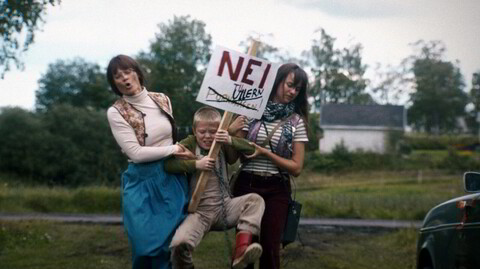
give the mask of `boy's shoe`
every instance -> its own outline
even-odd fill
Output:
[[[233,262],[232,263],[232,269],[243,269],[249,264],[256,262],[260,257],[262,253],[262,248],[260,244],[256,243],[252,243],[252,233],[247,231],[239,231],[236,235],[236,242],[234,252],[232,258]]]

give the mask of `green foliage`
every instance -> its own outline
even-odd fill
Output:
[[[467,119],[466,119],[470,130],[477,135],[480,134],[480,125],[477,119],[480,112],[480,71],[473,73],[471,82],[472,86],[469,93],[469,97],[475,108],[468,112]]]
[[[89,63],[79,57],[71,61],[58,60],[54,63],[49,65],[47,72],[39,80],[39,88],[36,92],[36,106],[37,110],[42,111],[48,110],[52,106],[60,104],[68,104],[72,106],[94,109],[106,109],[113,103],[115,96],[109,91],[109,87],[104,73],[98,64]]]
[[[404,137],[405,143],[409,145],[413,150],[445,150],[451,147],[459,147],[464,146],[471,145],[477,142],[478,138],[474,136],[470,135],[434,135],[416,134],[412,134]]]
[[[310,96],[314,98],[314,104],[317,109],[324,103],[370,104],[374,103],[372,98],[365,91],[366,81],[363,77],[366,67],[362,62],[361,54],[362,50],[362,46],[357,44],[350,48],[336,49],[334,47],[335,39],[326,33],[324,29],[320,29],[320,38],[313,41],[313,45],[309,51],[304,53],[312,67],[312,71],[315,76],[315,79],[310,88]]]
[[[137,58],[146,71],[147,80],[146,85],[149,90],[163,92],[169,96],[172,103],[174,115],[178,125],[181,126],[191,125],[193,114],[201,105],[195,101],[196,95],[201,85],[208,63],[210,57],[211,41],[211,36],[205,32],[205,23],[198,20],[192,19],[188,16],[174,16],[173,20],[166,24],[159,24],[160,31],[155,36],[155,40],[151,43],[149,52],[141,52]]]
[[[0,3],[0,34],[2,39],[2,43],[0,51],[0,75],[2,79],[5,73],[10,69],[10,63],[14,63],[18,68],[22,68],[23,64],[21,60],[21,54],[28,49],[31,44],[34,43],[35,36],[35,32],[40,30],[41,25],[44,21],[45,11],[48,5],[60,4],[61,0],[30,0],[26,1],[16,0],[5,0]],[[20,44],[20,40],[24,40],[22,45]]]
[[[462,155],[458,154],[458,152],[453,149],[449,149],[447,157],[443,159],[439,166],[447,169],[451,171],[480,171],[480,163],[479,158],[469,155]]]
[[[36,173],[42,169],[45,164],[41,152],[44,146],[43,141],[47,140],[51,137],[43,128],[41,119],[38,115],[20,108],[14,107],[12,108],[3,108],[0,112],[0,139],[2,142],[0,149],[0,170],[17,174],[22,175],[29,178],[36,177]]]
[[[323,137],[323,131],[320,126],[319,123],[320,114],[316,113],[312,113],[309,115],[308,122],[309,120],[308,127],[308,136],[309,142],[308,140],[307,150],[312,151],[317,151],[318,147],[319,139]]]
[[[17,175],[38,182],[73,186],[77,185],[98,183],[105,184],[110,184],[118,181],[121,172],[125,166],[125,159],[112,137],[104,112],[80,108],[76,108],[66,104],[61,104],[51,107],[47,112],[35,114],[19,108],[4,108],[0,115],[0,138],[4,143],[0,150],[0,171]]]
[[[466,137],[454,139],[446,136],[442,139],[434,138],[423,138],[415,140],[410,137],[406,137],[398,142],[396,151],[383,154],[362,151],[350,152],[344,145],[340,144],[330,153],[308,152],[305,158],[305,169],[323,173],[332,173],[362,171],[403,171],[433,169],[443,169],[450,172],[463,172],[469,170],[480,170],[480,157],[477,152],[467,151],[460,151],[451,146],[452,141],[469,141],[471,137]],[[426,148],[429,150],[418,150],[417,148]],[[466,144],[455,144],[458,146]],[[448,147],[449,151],[443,149]]]
[[[410,98],[412,105],[408,110],[408,116],[409,122],[417,130],[424,130],[429,133],[439,134],[455,132],[459,128],[456,121],[458,117],[465,115],[465,107],[468,100],[468,96],[463,90],[464,84],[462,75],[458,67],[451,63],[441,59],[445,49],[442,43],[433,41],[429,43],[425,43],[421,41],[415,45],[421,46],[421,54],[413,57],[412,71],[415,77],[416,91],[411,94]]]
[[[43,115],[45,129],[51,134],[51,139],[45,142],[47,150],[44,159],[49,163],[45,167],[46,177],[57,183],[71,185],[118,182],[122,168],[125,167],[125,157],[120,153],[119,149],[111,135],[111,132],[104,112],[72,107],[71,105],[65,105],[59,104],[52,108]]]

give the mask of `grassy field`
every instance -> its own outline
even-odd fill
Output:
[[[438,171],[397,172],[395,173],[379,172],[333,175],[326,175],[307,173],[296,179],[297,197],[304,205],[302,217],[335,217],[419,220],[434,205],[463,193],[461,175],[447,175]],[[122,226],[86,225],[67,224],[39,221],[21,221],[19,222],[0,222],[0,268],[7,269],[40,268],[130,268],[130,251]],[[292,244],[282,251],[282,260],[283,268],[319,268],[334,269],[349,268],[353,269],[396,268],[410,269],[414,268],[417,231],[413,229],[393,230],[302,226],[300,232],[300,241]],[[86,187],[73,189],[23,185],[9,179],[0,179],[0,212],[55,212],[78,213],[119,213],[121,206],[121,196],[118,188],[101,187]],[[220,232],[213,232],[206,237],[194,254],[196,268],[228,268],[226,264],[229,253],[224,233]],[[233,240],[234,235],[230,231],[229,238]]]
[[[463,194],[462,175],[451,175],[436,171],[419,171],[415,172],[400,172],[394,173],[378,172],[338,175],[324,175],[314,174],[306,175],[297,179],[297,198],[304,203],[303,217],[329,217],[374,219],[421,220],[431,207],[441,202]]]
[[[16,269],[31,268],[54,269],[60,268],[85,269],[96,268],[100,269],[117,268],[130,268],[130,251],[122,226],[85,225],[65,224],[40,221],[0,222],[0,268],[5,269]],[[311,268],[338,269],[344,268],[357,269],[384,269],[386,264],[390,269],[414,269],[416,231],[411,229],[394,230],[368,229],[355,229],[303,227],[300,231],[301,242],[296,242],[287,246],[282,252],[282,268],[298,269]],[[220,268],[228,268],[227,263],[228,250],[224,232],[213,232],[208,234],[194,253],[194,260],[196,267],[201,269]],[[234,238],[231,230],[229,237]]]
[[[305,173],[295,180],[297,187],[296,197],[304,204],[302,216],[307,217],[338,217],[388,219],[405,219],[420,220],[433,205],[459,195],[463,193],[461,174],[455,175],[449,175],[436,171],[417,171],[415,172],[376,172],[336,175],[326,175],[311,173]],[[51,188],[40,186],[26,186],[7,180],[0,179],[0,212],[39,212],[46,213],[51,212],[74,213],[120,213],[121,207],[121,194],[119,188],[103,187],[85,187],[74,189],[70,189],[58,187]]]

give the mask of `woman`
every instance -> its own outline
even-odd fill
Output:
[[[124,226],[132,247],[132,262],[133,268],[171,268],[169,246],[171,239],[176,228],[184,218],[188,201],[188,192],[186,178],[180,175],[169,174],[164,171],[164,158],[173,154],[181,156],[185,151],[180,145],[174,145],[176,138],[176,129],[169,98],[161,93],[149,93],[144,86],[144,76],[137,62],[128,56],[120,55],[112,58],[108,66],[106,76],[113,92],[121,97],[107,111],[108,120],[114,137],[129,160],[128,168],[123,174],[122,180],[123,194],[123,216]]]
[[[282,65],[279,69],[264,113],[261,119],[249,121],[241,130],[240,135],[246,137],[255,144],[257,150],[246,162],[236,181],[234,188],[234,195],[237,196],[252,192],[259,194],[264,199],[266,206],[261,225],[260,243],[263,248],[263,253],[260,259],[260,268],[269,269],[275,269],[280,267],[280,260],[279,255],[281,240],[286,219],[289,199],[291,189],[288,175],[298,176],[302,171],[304,160],[305,145],[308,141],[307,135],[308,111],[307,93],[308,81],[307,73],[295,64],[289,63]],[[233,122],[229,131],[236,133],[235,127],[243,119],[239,116],[239,119]],[[265,142],[265,147],[257,146],[264,143],[268,136],[277,127],[269,142]]]

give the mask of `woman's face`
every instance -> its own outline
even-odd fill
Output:
[[[118,69],[114,75],[113,74],[114,82],[118,90],[124,95],[131,96],[141,92],[142,88],[137,74],[133,69],[130,68],[126,69]]]
[[[272,101],[276,103],[287,104],[294,100],[298,95],[300,91],[300,86],[298,85],[294,85],[294,81],[295,77],[293,72],[291,72],[282,83],[280,83]]]

